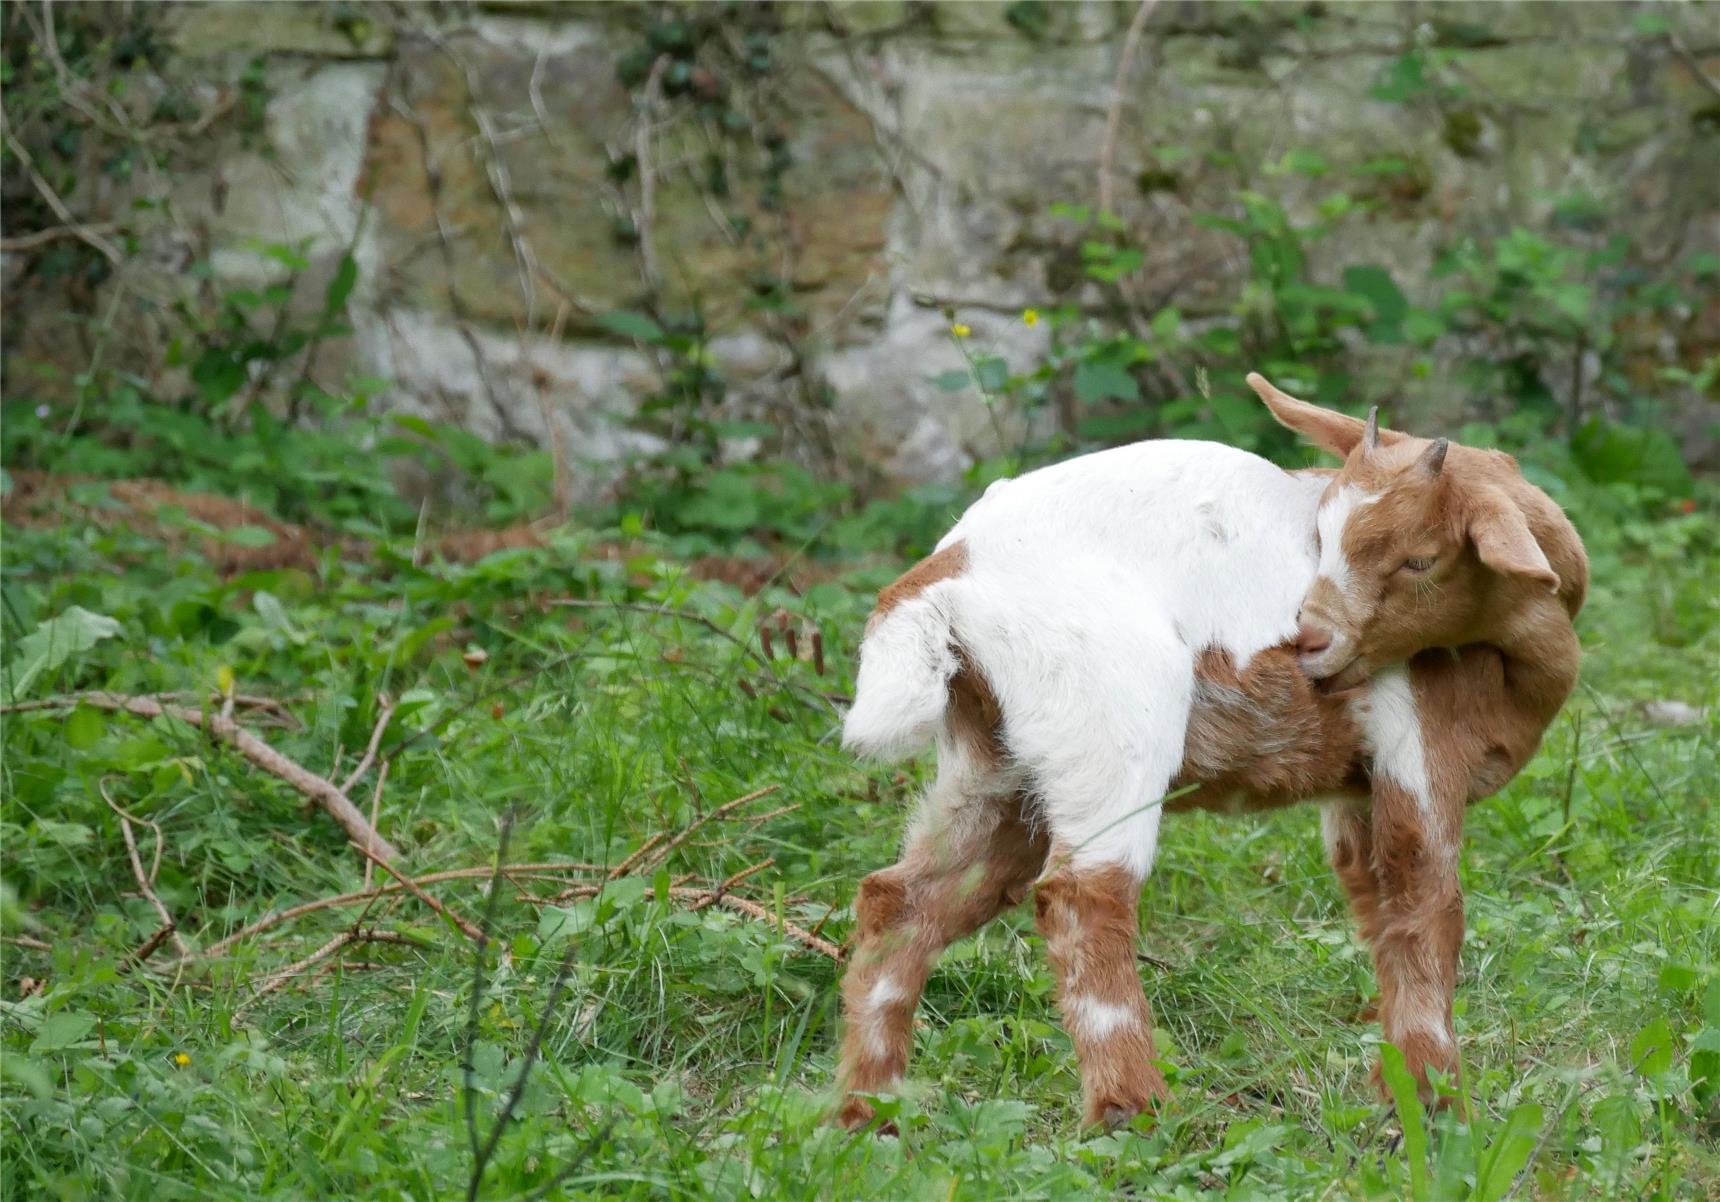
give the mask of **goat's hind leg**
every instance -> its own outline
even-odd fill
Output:
[[[842,988],[845,1025],[838,1075],[842,1097],[835,1121],[852,1129],[871,1122],[875,1111],[864,1096],[898,1088],[910,1054],[914,1014],[929,975],[941,951],[1006,909],[1020,903],[1046,859],[1047,840],[1030,819],[1028,798],[1019,793],[973,795],[977,782],[959,769],[941,771],[899,863],[863,879],[855,901],[856,934]]]
[[[1059,1009],[1076,1050],[1083,1086],[1085,1120],[1089,1125],[1122,1126],[1142,1111],[1156,1108],[1168,1095],[1152,1035],[1152,1017],[1136,967],[1137,911],[1142,878],[1124,864],[1077,865],[1061,848],[1052,851],[1053,865],[1036,886],[1036,915],[1057,981]]]

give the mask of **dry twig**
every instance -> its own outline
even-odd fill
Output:
[[[4,141],[18,159],[32,185],[43,200],[60,220],[64,229],[99,253],[115,267],[122,266],[123,255],[99,230],[97,226],[78,221],[63,200],[36,168],[34,161],[26,147],[6,128],[4,132]]]
[[[753,801],[776,792],[781,786],[773,784],[754,791],[728,802],[697,818],[660,848],[642,868],[662,863],[693,834],[708,822],[721,819],[734,810]]]
[[[394,702],[384,694],[379,694],[377,699],[379,708],[377,719],[367,745],[357,766],[338,787],[343,794],[348,793],[351,789],[366,773],[375,761],[381,740],[392,717],[395,707]]]
[[[190,954],[190,948],[178,931],[176,920],[153,889],[153,880],[160,861],[162,838],[160,828],[152,822],[146,824],[154,829],[156,840],[156,854],[151,871],[146,874],[143,868],[135,837],[132,831],[132,820],[107,792],[106,781],[98,781],[98,791],[104,801],[120,820],[122,835],[136,882],[143,897],[151,904],[182,957]],[[160,942],[153,937],[146,946],[151,953]],[[138,956],[140,961],[148,953],[140,949]]]
[[[1125,88],[1145,25],[1156,7],[1159,0],[1142,0],[1126,32],[1112,86],[1112,97],[1107,113],[1098,162],[1097,207],[1101,213],[1112,211],[1114,194],[1112,174]]]
[[[402,887],[456,927],[475,942],[483,941],[484,936],[481,930],[434,898],[416,883],[366,848],[360,847],[361,853],[396,879]]]

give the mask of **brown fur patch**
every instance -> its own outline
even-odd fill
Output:
[[[1009,756],[1002,737],[1000,704],[983,673],[957,647],[957,657],[960,665],[949,683],[949,699],[945,719],[951,736],[966,741],[974,753],[993,766],[1002,764]]]
[[[1294,646],[1288,643],[1258,652],[1240,674],[1230,653],[1212,647],[1201,652],[1195,662],[1195,684],[1181,770],[1172,787],[1199,786],[1194,792],[1168,801],[1166,809],[1225,808],[1265,809],[1291,804],[1316,794],[1364,786],[1358,770],[1359,737],[1345,703],[1318,694],[1298,667]]]
[[[965,544],[959,540],[920,561],[880,592],[871,620],[875,622],[899,605],[919,595],[932,585],[961,574],[968,564]]]

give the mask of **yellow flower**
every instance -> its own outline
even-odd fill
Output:
[[[1040,319],[1040,314],[1036,309],[1028,308],[1023,311],[1022,315],[1022,319],[1025,325],[1031,327],[1038,326]]]
[[[971,326],[960,322],[952,324],[951,329],[952,334],[958,338],[967,338],[972,334]]]
[[[173,1057],[173,1063],[180,1067],[185,1067],[191,1065],[191,1057],[186,1053],[182,1051],[177,1053]]]

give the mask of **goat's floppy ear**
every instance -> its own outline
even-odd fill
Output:
[[[1284,393],[1258,373],[1250,373],[1245,379],[1281,424],[1298,433],[1317,446],[1341,457],[1346,457],[1364,438],[1369,426],[1360,419],[1311,404]],[[1373,426],[1380,445],[1392,445],[1408,436],[1395,431],[1378,429],[1376,421]]]
[[[1466,503],[1468,534],[1482,562],[1499,574],[1519,576],[1542,584],[1557,593],[1561,580],[1553,570],[1546,555],[1534,537],[1520,508],[1502,491],[1487,487],[1471,495]]]

